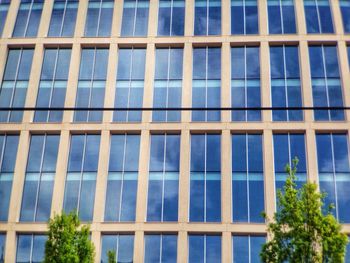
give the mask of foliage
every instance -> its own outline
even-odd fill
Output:
[[[299,263],[333,263],[337,263],[344,262],[345,252],[347,241],[347,236],[341,232],[341,226],[331,213],[332,207],[329,207],[326,212],[322,212],[323,202],[326,193],[320,193],[317,188],[317,184],[313,183],[305,183],[301,189],[297,189],[295,184],[298,159],[294,158],[292,168],[287,164],[286,171],[288,175],[284,188],[284,193],[279,190],[277,194],[278,204],[279,209],[274,215],[274,222],[270,222],[266,215],[264,215],[268,222],[268,230],[271,240],[264,245],[260,254],[261,260],[268,263],[280,263],[284,262]]]
[[[45,245],[45,256],[44,263],[65,263],[67,262],[72,263],[90,263],[94,261],[94,244],[89,240],[90,230],[89,225],[82,226],[79,231],[80,221],[76,213],[73,212],[69,214],[62,213],[62,215],[55,215],[54,218],[49,220],[49,226],[48,239]]]
[[[117,263],[116,258],[116,251],[112,250],[109,250],[107,253],[108,259],[108,263]]]

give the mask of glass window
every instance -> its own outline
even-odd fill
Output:
[[[233,247],[233,262],[236,263],[243,263],[247,262],[252,263],[256,263],[261,262],[260,257],[260,253],[262,245],[266,242],[266,237],[262,236],[242,235],[233,235],[232,239]]]
[[[195,235],[190,234],[188,237],[189,241],[189,258],[188,263],[217,263],[221,262],[221,236],[217,235]]]
[[[296,33],[295,11],[294,8],[294,0],[268,0],[268,18],[269,34],[289,34]]]
[[[24,107],[32,62],[33,53],[33,49],[11,49],[8,51],[8,55],[4,74],[0,92],[0,107]],[[23,111],[0,111],[0,122],[22,122]]]
[[[347,52],[348,58],[349,68],[350,66],[350,45],[347,46]]]
[[[279,107],[283,108],[294,107],[302,107],[301,84],[300,79],[298,47],[294,46],[270,46],[270,66],[271,88],[272,107]],[[273,110],[272,115],[274,121],[303,121],[303,114],[302,110]]]
[[[126,49],[119,49],[117,77],[116,87],[115,102],[114,106],[117,108],[142,108],[143,102],[144,83],[145,71],[145,67],[146,49],[142,49],[130,48]],[[140,122],[142,117],[142,111],[115,111],[113,117],[113,121],[118,122]]]
[[[193,60],[192,105],[193,108],[211,108],[220,107],[221,101],[221,49],[219,48],[206,47],[202,48],[193,48]],[[192,111],[192,121],[220,121],[220,111],[214,111],[199,110],[195,111]]]
[[[348,190],[350,186],[349,150],[348,145],[348,134],[339,134],[330,133],[326,134],[316,134],[317,155],[319,178],[319,183],[321,191],[328,193],[325,199],[325,209],[332,203],[336,208],[332,211],[338,220],[342,223],[350,223],[350,211],[349,213],[350,202]]]
[[[331,9],[329,4],[329,0],[304,0],[305,15],[306,19],[307,33],[334,33],[332,18]]]
[[[191,159],[190,182],[190,221],[195,222],[221,222],[221,142],[220,134],[191,134]]]
[[[346,249],[345,263],[346,262],[350,262],[350,236],[348,236],[348,240],[349,238],[348,243]]]
[[[248,222],[261,223],[265,221],[261,215],[264,210],[264,186],[263,163],[262,140],[262,135],[254,134],[234,134],[232,137],[232,220],[235,222]]]
[[[155,73],[153,107],[156,108],[180,108],[181,106],[182,75],[183,65],[183,48],[156,48],[156,60]],[[181,117],[181,111],[153,111],[153,121],[163,122],[180,121]]]
[[[195,0],[194,31],[194,35],[221,35],[221,0]]]
[[[9,7],[9,6],[11,2],[10,0],[4,0],[0,1],[0,37],[1,37],[6,20],[7,14]]]
[[[52,195],[55,175],[59,141],[59,135],[48,135],[32,135],[30,145],[23,192],[20,219],[20,221],[35,221],[46,222],[50,217]]]
[[[116,262],[133,262],[134,239],[134,235],[127,234],[105,235],[103,234],[102,236],[101,263],[105,263],[109,262],[108,259],[108,251],[115,251],[116,255]]]
[[[275,181],[276,195],[278,190],[283,190],[283,187],[287,178],[287,174],[285,170],[287,164],[292,167],[292,160],[296,157],[298,158],[299,162],[297,167],[296,182],[298,188],[301,188],[303,184],[307,181],[306,149],[304,134],[287,133],[287,134],[273,134],[274,154],[274,163]]]
[[[148,26],[149,4],[149,0],[124,0],[123,13],[121,32],[121,36],[147,36]]]
[[[65,189],[64,203],[63,207],[65,212],[68,213],[72,211],[76,211],[82,221],[92,221],[94,205],[96,180],[99,155],[100,135],[83,134],[81,135],[72,135],[71,140],[69,158],[67,175]]]
[[[342,15],[344,31],[346,33],[350,33],[350,1],[348,0],[339,0],[340,7]]]
[[[86,20],[85,27],[85,36],[92,37],[103,37],[110,36],[111,32],[111,28],[113,15],[114,0],[89,0]]]
[[[26,262],[31,263],[42,262],[44,259],[45,244],[47,239],[47,235],[27,234],[19,234],[21,235],[17,235],[17,244],[16,263]]]
[[[48,36],[57,37],[72,37],[74,34],[77,12],[79,1],[77,0],[55,0],[52,12],[50,25],[49,29]]]
[[[36,104],[36,107],[44,107],[48,108],[53,107],[63,108],[64,107],[66,91],[69,69],[71,54],[71,49],[66,49],[56,48],[54,49],[45,49],[43,63]],[[61,122],[63,115],[63,111],[35,111],[34,118],[34,122]]]
[[[184,36],[185,7],[185,0],[161,0],[159,1],[158,24],[158,36]]]
[[[243,47],[235,47],[231,48],[231,103],[232,107],[242,108],[251,107],[261,107],[260,75],[259,47],[249,47],[245,46]],[[261,111],[253,110],[240,110],[238,111],[231,111],[231,117],[232,121],[261,121]]]
[[[326,46],[322,45],[320,46],[309,46],[309,52],[312,83],[313,101],[314,107],[343,107],[343,99],[338,62],[337,46]],[[344,120],[344,110],[314,110],[314,117],[316,121],[329,121]]]
[[[81,54],[80,70],[76,100],[76,108],[103,108],[104,102],[106,78],[107,73],[108,57],[109,50],[104,48],[83,48]],[[75,111],[74,116],[74,122],[102,122],[103,111],[91,111],[81,110],[79,111]]]
[[[13,178],[14,171],[16,160],[19,137],[18,135],[13,135],[1,134],[0,137],[0,195],[1,199],[0,206],[0,221],[7,221],[8,217],[8,213],[11,193]]]
[[[165,234],[157,234],[159,235],[151,234],[145,234],[145,256],[144,263],[160,263],[164,262],[169,263],[177,263],[177,235]]]
[[[243,35],[252,34],[258,34],[259,30],[258,21],[258,13],[257,0],[231,0],[231,35],[239,34]]]
[[[0,233],[0,263],[4,263],[5,254],[5,250],[6,236],[5,234]]]
[[[21,0],[21,4],[20,4],[14,29],[13,33],[13,37],[36,37],[37,35],[39,25],[43,6],[44,0]]]
[[[165,134],[163,135],[152,135],[151,140],[149,178],[148,190],[147,221],[178,221],[178,195],[179,173],[180,143],[180,135],[173,135]]]
[[[105,210],[105,221],[135,221],[136,202],[138,174],[140,139],[140,135],[120,134],[122,135],[111,135],[110,150],[109,169],[107,185],[107,190]]]

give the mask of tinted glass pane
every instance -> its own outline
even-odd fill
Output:
[[[258,34],[258,15],[257,0],[231,0],[231,34]]]
[[[6,235],[4,234],[0,234],[0,261],[1,263],[5,262],[3,260],[5,256],[4,254],[5,248]]]
[[[108,261],[109,263],[107,253],[108,255],[108,251],[115,251],[116,253],[116,261],[119,262],[133,262],[134,237],[133,235],[102,235],[101,263],[107,263]]]
[[[121,30],[121,36],[147,36],[148,25],[149,1],[150,0],[125,0],[123,8],[123,14]]]

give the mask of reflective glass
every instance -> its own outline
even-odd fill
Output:
[[[164,135],[151,135],[151,139],[150,160],[148,192],[147,215],[147,221],[178,221],[178,197],[180,146],[180,135],[174,135],[166,134]]]
[[[148,27],[149,5],[149,0],[124,0],[123,13],[121,31],[121,36],[147,36]]]
[[[130,48],[126,49],[119,49],[117,77],[114,107],[119,108],[142,108],[143,100],[144,83],[145,71],[146,49]],[[113,121],[118,122],[141,122],[142,111],[123,111],[119,110],[114,112],[113,117]]]
[[[13,33],[13,37],[36,37],[40,21],[44,0],[33,0],[29,1],[21,0],[21,5],[20,3],[19,9],[17,13],[17,17]]]
[[[234,134],[232,137],[232,220],[235,222],[248,222],[261,223],[265,221],[261,215],[264,210],[264,186],[263,165],[262,142],[262,135],[244,134]]]
[[[156,48],[156,58],[155,77],[154,88],[153,107],[156,108],[177,108],[181,107],[182,74],[183,64],[183,49],[177,48]],[[181,111],[153,111],[152,119],[156,122],[163,122],[180,121],[181,115]]]
[[[158,36],[184,36],[185,7],[185,0],[159,0],[158,23]]]
[[[71,37],[74,35],[74,31],[76,22],[77,11],[79,2],[78,0],[55,0],[51,16],[50,26],[49,29],[48,36],[59,37]]]
[[[9,206],[12,186],[14,169],[15,167],[17,152],[19,137],[18,135],[8,135],[0,135],[0,195],[1,199],[0,206],[0,221],[7,221],[8,217]]]
[[[215,108],[220,107],[221,99],[221,48],[206,47],[202,48],[193,48],[193,69],[192,92],[192,108]],[[209,111],[203,110],[194,110],[192,113],[192,121],[220,121],[220,111],[213,110]]]
[[[4,255],[5,251],[6,235],[1,233],[0,234],[0,263],[4,263],[5,253]]]
[[[235,235],[232,237],[233,249],[233,262],[236,263],[244,263],[246,262],[257,263],[261,262],[260,257],[260,253],[262,245],[266,242],[266,238],[263,236],[241,235]]]
[[[0,37],[1,37],[6,20],[9,7],[10,3],[10,1],[0,1]]]
[[[188,237],[189,243],[189,256],[188,263],[217,263],[221,262],[221,236],[215,235],[194,235],[190,234]]]
[[[4,74],[0,92],[0,107],[24,107],[31,68],[32,62],[33,53],[33,49],[11,49],[8,51],[8,55]],[[0,111],[0,122],[21,122],[23,114],[23,111]]]
[[[345,262],[350,262],[350,235],[348,238],[348,245],[347,243],[346,251]]]
[[[245,46],[243,47],[235,47],[231,48],[231,106],[239,108],[254,107],[261,107],[260,76],[260,72],[259,47],[249,47]],[[232,121],[261,121],[261,112],[256,110],[239,110],[230,112]]]
[[[258,34],[259,30],[258,25],[258,11],[257,0],[231,0],[231,35],[239,34],[243,35],[250,34]]]
[[[111,140],[109,166],[109,171],[107,185],[107,189],[105,211],[105,221],[134,221],[135,217],[136,205],[137,187],[139,155],[140,139],[140,135],[131,135],[125,134],[123,135],[112,135]]]
[[[190,221],[197,222],[221,222],[221,150],[221,142],[220,135],[212,134],[193,134],[191,137],[191,163],[190,186]]]
[[[69,155],[67,176],[66,180],[64,201],[63,208],[66,213],[73,211],[77,211],[81,220],[84,221],[91,221],[93,214],[95,194],[97,170],[99,154],[100,139],[100,135],[84,134],[82,135],[72,135]]]
[[[221,0],[195,0],[194,28],[194,35],[221,35]]]
[[[25,262],[31,263],[42,262],[44,259],[45,243],[47,239],[47,235],[43,235],[31,234],[32,235],[24,234],[19,234],[21,235],[17,235],[17,244],[16,263],[20,263]]]
[[[102,37],[110,36],[111,32],[111,28],[113,15],[114,0],[90,0],[88,6],[86,21],[85,26],[85,36],[94,37]]]
[[[346,33],[350,33],[350,1],[348,0],[339,0],[340,7],[342,16],[344,32]]]
[[[269,34],[287,34],[296,33],[295,11],[294,8],[294,0],[268,0],[268,18]]]
[[[330,204],[333,204],[335,208],[332,212],[341,223],[350,223],[350,215],[349,211],[350,203],[349,195],[347,194],[347,190],[350,186],[350,172],[349,155],[348,134],[339,134],[329,133],[327,134],[316,134],[317,154],[320,189],[328,194],[325,199],[325,211]]]
[[[116,255],[116,262],[133,262],[134,239],[134,236],[129,234],[125,234],[121,235],[122,234],[118,235],[102,235],[101,263],[105,263],[109,262],[108,259],[108,251],[115,251]]]
[[[177,235],[162,234],[158,235],[152,234],[145,234],[145,258],[144,263],[153,263],[157,262],[162,263],[162,262],[171,263],[177,263]]]
[[[304,0],[304,4],[306,23],[308,33],[334,33],[332,18],[331,9],[329,4],[329,0]]]

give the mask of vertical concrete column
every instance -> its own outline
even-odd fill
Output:
[[[57,158],[56,169],[53,191],[52,199],[51,216],[52,217],[56,214],[60,214],[63,209],[63,204],[65,188],[65,184],[66,176],[68,161],[70,142],[70,130],[62,130],[60,136],[60,140]]]
[[[54,0],[45,0],[44,3],[42,11],[40,23],[39,25],[37,37],[42,38],[47,36],[49,28],[51,17],[53,7],[54,3]]]
[[[315,130],[309,129],[307,129],[306,132],[305,136],[306,140],[306,144],[307,164],[308,178],[310,182],[315,183],[319,183],[318,173],[317,160],[317,154],[316,139]]]
[[[84,36],[85,24],[87,13],[88,5],[89,1],[87,0],[85,1],[79,1],[79,5],[77,13],[76,23],[75,28],[75,35],[74,37],[76,38]]]
[[[27,155],[29,148],[30,138],[30,134],[28,130],[23,130],[20,135],[17,153],[17,159],[14,172],[10,204],[9,206],[8,223],[14,223],[18,221],[20,213],[24,182],[27,159]]]
[[[188,236],[186,231],[181,230],[181,231],[178,232],[178,236],[177,255],[177,262],[180,263],[188,262]]]
[[[192,44],[190,43],[185,43],[183,57],[183,72],[182,93],[182,107],[191,107],[192,105],[192,58],[193,60],[192,51]],[[182,111],[181,114],[181,118],[182,122],[190,122],[191,120],[191,111]],[[187,5],[187,0],[186,3]]]
[[[330,6],[333,20],[334,32],[338,35],[343,34],[344,32],[342,19],[342,15],[340,9],[339,1],[335,0],[331,0],[333,1],[329,1]]]
[[[221,56],[222,61],[221,62],[221,107],[230,107],[231,103],[231,86],[230,82],[231,78],[231,62],[230,47],[230,43],[225,41],[222,45]],[[222,111],[221,114],[222,122],[230,122],[231,118],[231,111]]]
[[[185,3],[185,36],[193,36],[194,29],[194,25],[195,7],[195,0],[186,0]]]
[[[150,0],[149,12],[148,29],[148,35],[149,37],[153,37],[157,36],[158,16],[158,0]]]
[[[11,38],[12,34],[15,24],[17,16],[17,14],[20,4],[21,1],[19,0],[12,0],[8,11],[5,24],[3,30],[2,38]]]
[[[113,44],[111,44],[109,48],[109,56],[107,72],[105,95],[104,107],[108,108],[113,107],[114,107],[114,103],[116,87],[116,70],[118,58],[118,49],[117,45]],[[112,121],[113,117],[113,111],[105,111],[103,114],[103,121],[104,123],[108,123]]]
[[[221,2],[222,6],[222,17],[221,21],[222,25],[222,34],[223,36],[227,36],[231,35],[231,30],[230,26],[231,24],[230,15],[231,5],[231,1],[223,1]]]
[[[311,79],[310,65],[309,61],[308,42],[303,40],[304,41],[300,41],[299,52],[300,60],[299,58],[300,63],[301,89],[302,87],[303,106],[309,107],[313,106],[312,90]],[[311,110],[305,110],[304,112],[304,116],[305,122],[313,122],[313,111]]]
[[[113,18],[112,25],[111,33],[111,37],[116,37],[120,36],[122,20],[123,8],[123,1],[121,0],[119,1],[115,1],[114,4]]]
[[[258,6],[259,26],[259,31],[260,35],[268,35],[268,21],[267,4],[267,0],[259,0],[258,2],[257,0]]]
[[[104,221],[104,216],[105,202],[107,182],[108,172],[109,153],[110,147],[110,132],[107,130],[102,130],[101,135],[100,145],[99,152],[99,157],[98,170],[96,184],[96,191],[95,198],[94,211],[93,222],[99,223]]]
[[[140,230],[139,230],[135,232],[134,239],[134,256],[133,254],[134,262],[136,263],[140,263],[144,262],[144,232]]]
[[[232,262],[232,257],[233,259],[232,252],[232,234],[233,233],[226,231],[222,233],[222,262]]]
[[[338,41],[338,47],[339,65],[342,87],[343,98],[343,102],[344,106],[350,106],[350,73],[348,57],[347,50],[346,42],[344,41]],[[346,110],[348,111],[345,111],[346,115],[346,120],[349,121],[350,119],[350,110]]]
[[[94,262],[96,263],[100,263],[101,261],[101,246],[102,248],[101,239],[101,232],[98,230],[95,230],[91,231],[91,239],[95,247],[95,257]]]
[[[44,53],[44,48],[43,44],[36,44],[34,51],[31,68],[30,77],[28,85],[26,98],[25,107],[35,107],[37,96],[40,79],[42,62]],[[33,121],[34,111],[25,111],[23,114],[23,121],[24,123]]]
[[[188,216],[189,206],[189,187],[190,179],[189,181],[190,173],[190,131],[186,129],[181,131],[180,157],[180,163],[179,186],[179,209],[178,217],[179,222],[183,223],[188,222],[189,214]]]
[[[232,198],[231,191],[231,184],[232,186],[231,179],[231,135],[230,130],[222,130],[221,143],[221,183],[222,193],[221,197],[222,211],[222,223],[226,223],[228,224],[232,222],[231,218],[232,213],[231,202]]]
[[[271,104],[270,83],[270,71],[269,64],[270,66],[269,49],[269,44],[266,40],[261,42],[260,51],[260,63],[261,67],[260,68],[261,88],[261,92],[262,106],[265,107],[271,107],[272,103]],[[265,122],[270,122],[272,117],[272,112],[270,111],[262,111],[262,120]]]
[[[5,261],[3,262],[15,262],[16,260],[16,234],[15,230],[10,230],[12,231],[7,231],[6,236],[6,241],[4,255],[5,253]]]
[[[154,81],[155,63],[155,44],[150,42],[147,46],[146,55],[145,76],[143,102],[143,107],[152,107],[153,105],[153,85]],[[151,122],[152,118],[152,111],[143,111],[142,114],[142,122],[147,122],[145,123]]]
[[[65,107],[74,107],[75,105],[75,98],[77,90],[77,86],[78,82],[79,74],[80,59],[81,53],[80,45],[81,44],[77,43],[73,45],[71,53],[70,67],[67,84],[65,103]],[[72,121],[73,120],[74,112],[72,111],[65,111],[63,115],[63,121],[64,123],[68,123]]]
[[[2,80],[5,72],[6,63],[7,59],[8,51],[7,47],[4,43],[4,45],[0,45],[0,57],[4,59],[1,59],[0,62],[0,80]]]
[[[265,193],[265,211],[267,215],[271,220],[275,211],[275,186],[273,160],[273,140],[272,136],[273,136],[272,130],[264,130],[263,134],[263,138],[264,168]]]
[[[303,1],[297,1],[294,1],[295,7],[295,12],[297,29],[297,33],[300,35],[306,35],[307,33],[306,26],[306,22],[304,8]]]

